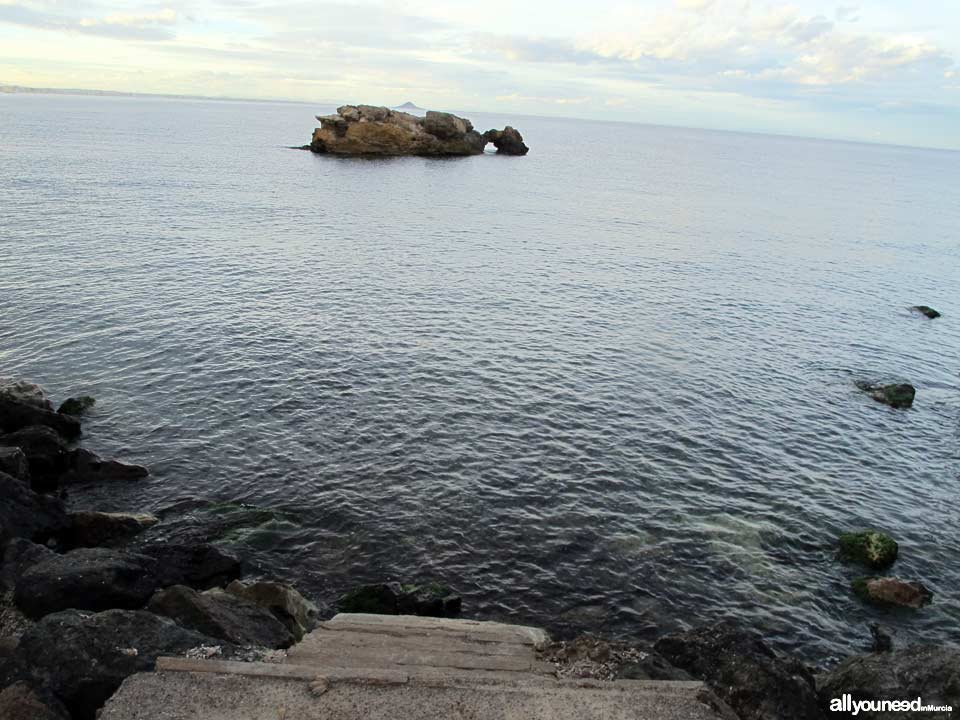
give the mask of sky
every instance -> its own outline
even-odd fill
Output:
[[[398,104],[409,100],[434,109],[575,117],[789,134],[960,149],[960,0],[660,0],[552,2],[541,0],[432,0],[332,2],[213,0],[111,3],[94,0],[0,0],[0,84],[338,103]]]

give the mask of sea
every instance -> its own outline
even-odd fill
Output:
[[[560,638],[588,632],[638,643],[723,618],[738,622],[817,666],[867,648],[871,622],[885,626],[899,645],[960,639],[960,152],[609,122],[467,113],[479,129],[515,125],[531,148],[529,155],[378,159],[340,158],[291,149],[309,142],[321,105],[55,95],[0,95],[0,374],[40,382],[55,400],[86,393],[98,400],[84,427],[83,445],[101,454],[150,466],[149,479],[71,488],[70,507],[155,513],[163,520],[143,538],[214,542],[244,558],[247,574],[289,581],[331,613],[338,595],[362,582],[445,582],[462,596],[465,616],[544,626]],[[838,534],[866,527],[888,531],[901,545],[891,574],[927,585],[935,600],[920,611],[889,611],[864,606],[850,591],[851,580],[868,572],[836,558]],[[918,391],[911,410],[892,410],[858,390],[856,382],[912,382]],[[909,310],[921,303],[944,314],[932,321]]]

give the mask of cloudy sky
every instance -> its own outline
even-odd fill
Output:
[[[295,100],[396,104],[409,99],[432,108],[614,119],[702,127],[778,132],[960,149],[960,0],[655,0],[566,2],[542,0],[432,0],[333,2],[188,1],[111,3],[94,0],[0,0],[0,83],[40,86]]]

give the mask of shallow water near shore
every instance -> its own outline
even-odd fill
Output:
[[[85,426],[85,446],[151,467],[147,481],[79,489],[70,496],[75,507],[162,513],[157,535],[206,537],[236,548],[257,572],[284,578],[323,601],[362,581],[442,579],[458,589],[471,616],[643,639],[719,617],[738,618],[813,663],[862,650],[872,621],[894,629],[896,643],[960,641],[960,367],[960,153],[609,123],[468,114],[480,129],[514,123],[532,148],[526,158],[348,160],[289,150],[308,141],[319,106],[84,97],[0,95],[0,372],[41,382],[57,399],[83,391],[99,399]],[[840,532],[867,526],[887,530],[902,543],[895,575],[921,580],[935,592],[934,605],[910,614],[865,608],[849,592],[849,581],[864,571],[836,562],[832,543]],[[913,410],[893,411],[856,391],[861,380],[911,381],[919,389]],[[931,304],[944,315],[933,322],[907,311],[914,304]]]

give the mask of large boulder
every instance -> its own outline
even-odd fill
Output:
[[[180,626],[239,645],[249,645],[273,648],[288,648],[294,641],[293,635],[270,611],[242,598],[218,589],[211,590],[201,593],[181,584],[158,591],[150,600],[147,609],[153,613],[174,619]]]
[[[314,132],[310,148],[313,152],[346,155],[370,155],[389,156],[418,155],[425,156],[470,155],[483,153],[485,141],[468,120],[446,113],[429,112],[426,119],[388,108],[365,105],[347,105],[339,108],[336,115],[318,116],[321,125]]]
[[[67,528],[69,524],[63,502],[57,498],[37,493],[21,481],[5,473],[0,473],[0,542],[13,537],[20,537],[42,542],[54,537]]]
[[[61,538],[64,544],[69,547],[94,547],[118,544],[128,540],[159,522],[155,516],[147,514],[112,513],[92,511],[77,511],[68,514],[70,525]]]
[[[81,432],[80,421],[75,417],[54,412],[51,407],[45,407],[33,402],[19,400],[12,396],[0,394],[0,431],[7,433],[12,432],[34,425],[40,425],[49,427],[66,438],[73,439],[79,436]]]
[[[51,490],[57,486],[57,478],[68,469],[69,461],[69,448],[67,442],[52,428],[42,425],[31,425],[0,437],[0,444],[9,447],[18,447],[27,458],[32,485],[38,490]]]
[[[64,401],[57,410],[58,413],[74,416],[81,416],[88,410],[94,406],[96,402],[94,398],[90,396],[82,395],[84,396],[71,397]]]
[[[521,156],[525,155],[530,151],[524,142],[521,134],[514,128],[510,126],[506,126],[503,130],[488,130],[483,136],[485,142],[492,142],[497,149],[498,154]]]
[[[10,378],[0,378],[0,400],[12,401],[21,403],[41,410],[52,411],[53,407],[42,387],[37,384],[26,381],[20,381]]]
[[[38,684],[54,693],[67,707],[75,720],[94,720],[97,709],[112,695],[125,678],[135,673],[152,670],[158,656],[183,654],[188,649],[204,645],[217,645],[216,641],[201,634],[181,627],[172,621],[144,611],[112,610],[100,613],[93,613],[77,610],[68,610],[45,617],[23,635],[17,651],[31,675]]]
[[[817,679],[823,706],[830,710],[832,703],[847,694],[857,701],[900,700],[913,701],[920,697],[924,705],[952,706],[955,713],[960,706],[960,648],[948,646],[922,646],[918,645],[883,653],[868,654],[849,658]],[[946,720],[955,716],[950,713],[918,711],[898,712],[873,712],[868,710],[859,712],[857,717],[866,720],[892,720],[897,717],[906,720]],[[830,715],[837,717],[851,717],[850,711],[838,711],[835,706]]]
[[[853,591],[860,599],[869,604],[884,607],[900,607],[918,609],[930,603],[934,594],[920,582],[912,581],[907,581],[892,577],[867,577],[854,580],[852,584]]]
[[[897,542],[884,533],[872,530],[857,532],[850,532],[841,534],[839,539],[840,553],[841,558],[845,560],[859,562],[873,569],[883,569],[893,564],[897,558],[899,549]]]
[[[66,708],[54,697],[48,697],[34,689],[28,683],[21,681],[13,684],[0,691],[0,717],[4,720],[70,720]]]
[[[57,555],[44,545],[37,544],[25,538],[13,538],[6,543],[0,555],[0,591],[8,591],[14,589],[24,572],[31,567]]]
[[[812,673],[803,665],[792,659],[780,656],[758,637],[729,623],[723,622],[714,625],[661,638],[653,648],[670,663],[704,682],[744,720],[816,720],[822,717]]]
[[[131,481],[141,479],[149,475],[148,469],[140,465],[124,463],[120,461],[111,459],[104,459],[89,450],[79,448],[72,451],[69,455],[67,466],[59,479],[63,485],[117,481]]]
[[[287,627],[297,641],[316,627],[319,609],[291,586],[269,581],[260,581],[247,583],[237,580],[232,582],[226,587],[226,591],[268,610]]]
[[[241,565],[239,559],[215,546],[207,544],[154,543],[137,547],[137,552],[156,559],[157,565],[155,570],[158,587],[166,587],[174,585],[183,585],[200,590],[226,586],[230,582],[241,577]]]
[[[857,387],[877,401],[898,409],[906,409],[911,407],[915,398],[916,388],[908,383],[890,384],[879,384],[864,382],[858,382]]]
[[[0,446],[0,471],[26,483],[30,482],[29,465],[28,460],[25,454],[21,448],[16,446]]]
[[[96,611],[118,608],[133,609],[142,607],[158,587],[156,572],[158,562],[149,556],[103,548],[81,548],[62,555],[56,555],[32,566],[23,573],[14,591],[14,601],[18,608],[28,616],[35,619],[68,608]]]
[[[432,583],[425,585],[401,585],[398,581],[358,586],[339,598],[337,602],[337,610],[342,613],[358,613],[416,615],[438,617],[458,617],[461,609],[461,599],[448,588],[440,584]]]

